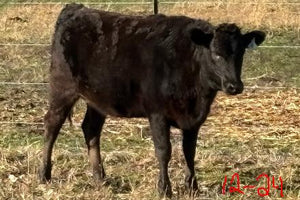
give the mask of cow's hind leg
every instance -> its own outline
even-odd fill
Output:
[[[44,119],[45,132],[44,135],[44,141],[43,158],[41,167],[39,173],[41,183],[45,183],[51,179],[51,167],[52,169],[51,161],[51,157],[54,143],[64,122],[78,98],[76,94],[70,91],[66,92],[58,92],[55,94],[51,94],[50,106],[48,111]]]
[[[194,162],[196,147],[197,137],[198,133],[198,129],[194,129],[196,130],[184,130],[183,133],[183,143],[182,141],[184,156],[186,161],[185,176],[185,185],[187,189],[191,192],[199,189],[198,188],[197,182],[195,177]]]
[[[85,115],[85,117],[82,124],[82,129],[84,133],[86,144],[87,144],[89,157],[93,172],[94,179],[98,182],[101,182],[105,176],[105,174],[103,166],[101,161],[100,148],[100,138],[102,127],[105,121],[105,116],[103,115],[93,108],[89,106],[87,106],[87,111]]]
[[[165,196],[170,197],[172,196],[171,184],[169,179],[168,170],[168,164],[170,160],[171,156],[170,130],[170,127],[164,117],[158,114],[155,114],[150,117],[150,123],[155,149],[155,153],[159,163],[160,173],[158,183],[158,190],[161,196]]]

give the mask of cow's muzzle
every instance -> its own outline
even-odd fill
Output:
[[[239,94],[243,92],[244,86],[242,82],[241,81],[239,82],[230,82],[224,83],[223,87],[223,91],[227,94],[231,95],[235,95]]]

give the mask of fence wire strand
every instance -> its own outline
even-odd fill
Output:
[[[212,1],[182,1],[184,2],[176,1],[162,1],[158,4],[190,4],[212,4],[214,5],[219,4],[236,5],[240,4],[251,5],[256,5],[260,4],[269,5],[277,5],[275,4],[284,5],[290,5],[299,6],[300,2],[234,2]],[[11,6],[42,5],[42,6],[51,5],[55,6],[56,5],[66,5],[72,2],[8,2],[0,4],[0,6]],[[77,2],[87,5],[92,5],[90,6],[97,5],[151,5],[154,3],[150,1],[142,2],[137,2],[129,1],[127,2]],[[46,82],[0,82],[0,85],[9,86],[19,87],[26,86],[36,86],[40,87],[44,86],[44,87],[50,84]],[[35,46],[45,47],[49,47],[51,45],[48,43],[0,43],[0,46],[24,47]],[[33,126],[34,125],[41,126],[45,123],[39,122],[15,121],[0,121],[0,125],[16,125],[20,124]],[[245,89],[249,90],[258,89],[262,90],[283,89],[292,89],[299,90],[300,88],[294,87],[280,87],[276,86],[272,87],[262,86],[246,86]],[[300,45],[288,46],[290,45],[272,45],[268,46],[260,46],[260,48],[296,49],[300,49]],[[271,127],[273,128],[268,127],[264,128],[262,127],[256,128],[258,127],[248,127],[249,129],[254,130],[262,130],[262,129],[271,131],[275,131],[277,129],[281,129],[281,127]],[[82,124],[78,123],[73,123],[74,126],[78,127]],[[106,123],[106,125],[116,125],[113,123]],[[136,126],[140,128],[144,128],[140,125]]]
[[[288,130],[298,131],[300,129],[297,127],[290,127],[288,128],[280,126],[264,127],[249,126],[247,127],[241,127],[239,128],[244,128],[248,130],[255,131],[262,131],[260,130],[267,131],[275,132],[277,131],[289,129]],[[37,126],[44,126],[44,123],[40,122],[39,123],[35,122],[19,121],[0,121],[0,125],[18,125]],[[82,123],[74,122],[73,123],[68,125],[67,123],[64,123],[63,127],[69,127],[67,126],[73,127],[80,128]],[[137,124],[133,126],[141,130],[149,126],[150,125],[145,125]],[[117,123],[112,123],[106,122],[105,125],[111,126],[115,126],[116,124]],[[210,127],[210,125],[205,124],[200,128]],[[216,126],[214,125],[215,128],[222,128],[224,127],[220,125]],[[120,132],[113,132],[117,134]],[[120,125],[121,125],[121,123],[117,124]]]
[[[11,86],[47,86],[50,84],[46,82],[0,82],[0,85]],[[296,87],[277,86],[245,86],[245,89],[259,89],[264,90],[281,89],[291,89],[300,90],[300,88]]]
[[[88,5],[150,5],[153,3],[151,2],[76,2],[78,3]],[[73,2],[9,2],[5,4],[8,5],[42,5],[64,5],[72,3]]]
[[[49,43],[0,43],[0,46],[26,46],[24,47],[32,46],[36,46],[49,47],[52,45]],[[258,47],[259,48],[287,48],[296,49],[300,48],[300,45],[263,45]]]
[[[233,2],[213,1],[160,1],[159,4],[220,4],[237,5],[242,4],[251,5],[255,5],[259,4],[259,5],[263,4],[268,5],[274,5],[278,4],[283,5],[300,5],[300,3],[298,2]],[[90,5],[149,5],[154,3],[150,1],[137,2],[129,1],[128,1],[126,2],[76,2],[81,4]],[[64,5],[72,3],[73,2],[8,2],[6,3],[1,4],[3,5]]]

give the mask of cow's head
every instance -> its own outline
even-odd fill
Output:
[[[241,93],[243,90],[243,84],[241,80],[241,71],[244,53],[246,48],[253,48],[259,45],[264,41],[265,37],[265,33],[260,31],[255,31],[249,32],[245,34],[241,34],[240,29],[234,24],[221,24],[214,29],[216,30],[205,32],[198,28],[193,28],[190,32],[192,41],[198,45],[203,46],[209,51],[205,54],[207,63],[206,70],[209,75],[210,86],[217,90],[221,90],[228,94],[235,95]]]

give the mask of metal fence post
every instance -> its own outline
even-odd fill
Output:
[[[158,14],[158,0],[154,0],[154,13],[155,15]]]

